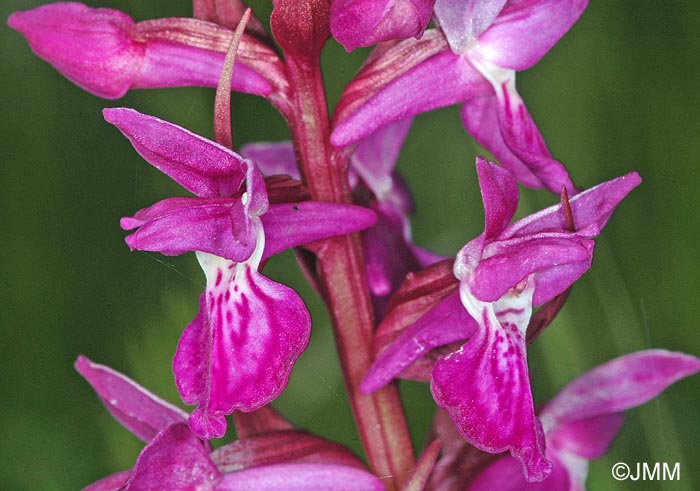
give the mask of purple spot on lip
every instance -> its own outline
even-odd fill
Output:
[[[217,269],[217,274],[215,282],[215,287],[217,287],[221,284],[222,278],[222,273],[221,269]]]

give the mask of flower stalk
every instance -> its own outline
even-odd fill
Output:
[[[361,394],[360,384],[373,359],[374,317],[366,277],[362,248],[357,233],[325,240],[318,248],[317,253],[319,270],[332,323],[341,366],[351,407],[371,468],[379,477],[386,478],[387,490],[398,489],[412,468],[414,458],[406,421],[397,386],[392,384],[370,395]],[[352,203],[346,175],[346,162],[339,162],[331,147],[327,106],[319,61],[302,63],[288,56],[287,65],[296,118],[289,122],[302,174],[314,200],[341,203]]]

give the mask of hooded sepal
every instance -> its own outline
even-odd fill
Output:
[[[231,30],[198,19],[170,18],[151,20],[136,23],[125,13],[111,9],[97,9],[75,2],[57,2],[14,14],[9,18],[9,25],[25,36],[35,53],[80,87],[98,96],[110,99],[121,98],[129,89],[192,86],[216,87],[226,51],[233,35]],[[252,36],[244,36],[240,63],[233,80],[233,89],[266,97],[275,91],[283,93],[286,82],[279,58],[271,48]]]

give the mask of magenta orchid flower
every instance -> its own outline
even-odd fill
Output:
[[[123,425],[147,444],[139,456],[133,469],[109,476],[87,487],[83,491],[132,491],[150,489],[205,491],[275,490],[283,481],[287,490],[304,490],[379,491],[384,489],[381,481],[367,472],[359,461],[345,448],[294,428],[279,416],[269,412],[256,419],[257,432],[252,432],[242,425],[238,440],[212,452],[208,443],[199,439],[186,424],[188,414],[151,393],[125,376],[105,366],[96,364],[81,355],[75,364],[77,371],[89,382],[111,414]]]
[[[332,0],[330,11],[330,27],[333,37],[344,46],[347,51],[351,51],[356,48],[370,46],[383,41],[399,39],[406,39],[410,37],[420,38],[425,30],[431,18],[435,0]]]
[[[436,108],[463,102],[462,119],[468,131],[526,186],[538,188],[545,188],[558,194],[564,185],[573,193],[575,188],[564,166],[553,158],[535,124],[515,88],[515,71],[528,69],[539,61],[579,18],[587,4],[586,0],[491,1],[467,1],[445,0],[436,4],[436,14],[446,36],[427,32],[421,41],[408,40],[382,51],[368,63],[348,87],[339,104],[331,141],[335,146],[344,146],[360,140],[385,125]]]
[[[516,210],[518,199],[517,183],[509,172],[478,157],[477,168],[486,216],[484,233],[464,246],[454,262],[453,271],[459,282],[459,290],[450,294],[420,318],[380,355],[363,381],[363,390],[369,392],[385,384],[435,347],[463,341],[457,347],[435,361],[430,377],[432,393],[438,405],[446,409],[464,438],[479,449],[492,453],[508,450],[521,461],[528,481],[540,481],[549,474],[551,465],[545,454],[542,427],[535,417],[527,367],[525,335],[533,307],[544,304],[563,292],[591,266],[594,238],[600,231],[621,199],[640,183],[639,175],[633,173],[602,184],[575,196],[569,203],[576,230],[570,231],[561,205],[556,205],[508,225]]]
[[[700,359],[689,355],[657,349],[637,352],[614,359],[584,374],[569,384],[537,413],[544,427],[548,458],[553,462],[552,474],[540,483],[529,483],[524,480],[518,461],[504,454],[474,476],[464,464],[472,454],[472,461],[477,461],[471,448],[460,436],[449,419],[441,411],[435,418],[435,433],[444,445],[443,455],[438,462],[431,480],[432,489],[444,491],[460,491],[465,489],[465,482],[469,482],[467,491],[488,491],[496,489],[506,491],[584,491],[589,461],[604,456],[623,423],[623,411],[636,407],[654,398],[669,386],[679,380],[700,371]]]
[[[36,54],[51,64],[67,78],[85,90],[101,97],[112,99],[122,97],[129,89],[192,86],[217,87],[226,52],[233,38],[233,31],[219,25],[199,19],[181,18],[158,19],[135,23],[127,14],[113,9],[92,8],[77,2],[59,2],[38,7],[28,11],[14,13],[8,20],[10,26],[24,35]],[[275,51],[252,35],[244,34],[240,45],[232,89],[248,93],[267,96],[286,85],[281,62]]]
[[[206,288],[200,299],[200,311],[183,333],[174,360],[174,371],[179,392],[185,403],[200,405],[189,418],[193,431],[203,438],[221,437],[226,431],[225,415],[237,410],[248,412],[268,404],[284,389],[295,361],[305,348],[310,335],[311,319],[300,297],[291,289],[269,279],[258,272],[261,261],[285,249],[332,236],[358,231],[372,225],[376,219],[372,211],[356,206],[313,202],[269,203],[264,180],[254,163],[223,147],[167,122],[127,109],[105,109],[105,119],[117,127],[148,162],[171,177],[197,196],[166,199],[121,221],[123,229],[138,229],[125,239],[132,249],[158,251],[171,256],[194,250],[206,276]]]
[[[366,195],[368,190],[372,196],[366,204],[377,214],[377,224],[362,231],[361,235],[369,287],[374,299],[375,314],[381,317],[386,308],[388,297],[397,289],[407,273],[426,267],[444,258],[418,246],[413,242],[408,214],[413,213],[413,202],[401,176],[395,170],[399,153],[412,122],[411,118],[386,126],[363,140],[356,148],[350,159],[349,178],[356,194]],[[256,162],[264,175],[286,174],[296,179],[300,179],[291,142],[259,143],[245,145],[241,150],[242,155]]]

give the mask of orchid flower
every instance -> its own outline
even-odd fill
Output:
[[[518,199],[517,183],[509,172],[478,157],[477,169],[485,210],[485,228],[483,233],[463,247],[454,262],[453,273],[459,281],[459,290],[451,293],[421,317],[378,357],[363,382],[363,391],[370,392],[385,384],[433,348],[461,341],[460,345],[437,360],[430,375],[432,393],[438,405],[446,409],[464,438],[479,449],[492,453],[508,450],[521,461],[528,481],[539,481],[548,475],[551,465],[545,454],[542,429],[535,417],[527,367],[525,335],[533,307],[544,304],[563,292],[591,266],[594,237],[599,234],[618,202],[640,183],[639,175],[632,173],[597,186],[575,196],[570,202],[571,216],[577,229],[571,231],[561,204],[553,206],[508,225],[516,210]]]
[[[225,416],[235,410],[252,411],[272,401],[285,387],[294,362],[306,347],[310,335],[311,319],[300,297],[291,289],[267,278],[258,272],[261,261],[285,249],[332,236],[358,231],[372,225],[376,218],[372,211],[357,206],[312,202],[293,202],[269,204],[264,180],[254,163],[223,147],[170,123],[127,109],[105,109],[105,118],[119,129],[146,160],[198,196],[166,199],[121,221],[123,229],[138,229],[125,239],[131,249],[157,251],[170,256],[194,250],[206,276],[206,288],[200,299],[200,311],[184,332],[173,361],[179,393],[187,404],[200,404],[189,418],[196,435],[206,438],[223,436],[226,428]],[[245,180],[245,191],[240,191]]]
[[[564,166],[553,158],[535,124],[515,88],[515,72],[531,67],[539,61],[579,18],[587,4],[587,0],[557,0],[499,1],[470,1],[445,0],[436,4],[436,15],[445,35],[428,31],[420,41],[408,40],[391,47],[382,47],[350,84],[341,99],[334,120],[336,124],[330,141],[337,146],[344,146],[360,140],[385,125],[422,112],[457,103],[463,102],[462,119],[468,131],[525,185],[558,193],[564,185],[571,193],[576,190]]]
[[[330,12],[331,18],[330,29],[334,38],[344,46],[347,51],[351,51],[358,47],[366,47],[383,41],[413,37],[420,38],[425,30],[431,18],[434,0],[332,0]]]
[[[239,433],[239,439],[212,452],[208,443],[199,439],[188,427],[186,413],[154,395],[122,374],[81,356],[76,362],[76,369],[89,382],[111,414],[123,425],[147,444],[140,454],[133,469],[108,476],[85,488],[84,491],[133,491],[146,489],[239,491],[247,489],[264,490],[279,489],[279,482],[285,482],[285,490],[325,490],[330,488],[347,491],[383,490],[384,486],[378,479],[367,472],[357,458],[341,446],[296,429],[269,408],[255,420],[258,432],[252,432],[244,426]]]
[[[368,190],[372,196],[366,204],[378,215],[377,223],[361,232],[362,241],[369,287],[373,296],[376,316],[381,317],[386,308],[388,296],[396,290],[407,273],[418,270],[444,258],[414,244],[408,215],[413,212],[413,202],[401,176],[395,169],[399,153],[412,122],[410,118],[386,126],[366,138],[359,144],[350,158],[349,178],[356,195],[366,195]],[[256,162],[264,175],[286,174],[295,179],[300,179],[291,142],[257,143],[244,145],[241,150],[242,155]]]
[[[444,444],[444,450],[431,479],[432,489],[447,491],[464,490],[468,481],[467,491],[487,491],[497,489],[507,491],[584,491],[589,461],[604,455],[623,424],[623,411],[636,407],[652,399],[676,381],[700,371],[700,358],[658,349],[637,352],[614,359],[582,375],[568,385],[537,413],[544,427],[547,455],[553,464],[552,474],[541,483],[529,483],[524,480],[518,462],[505,454],[489,464],[475,476],[464,465],[470,452],[469,446],[459,435],[450,420],[441,412],[437,415],[434,426],[436,435]]]
[[[59,2],[38,7],[28,11],[14,13],[8,20],[10,26],[24,35],[35,53],[80,87],[100,97],[111,99],[120,98],[130,89],[193,86],[217,87],[225,55],[233,37],[233,30],[204,20],[185,18],[166,18],[135,23],[127,14],[114,9],[92,8],[77,2]],[[274,50],[250,34],[245,34],[241,42],[232,88],[238,91],[265,96],[284,91],[286,83],[281,62]]]

